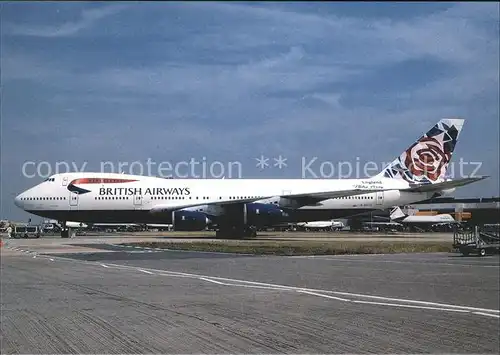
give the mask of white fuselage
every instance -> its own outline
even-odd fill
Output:
[[[297,223],[297,226],[304,228],[313,229],[337,228],[343,228],[344,226],[343,222],[331,220],[329,221],[319,221],[303,222]]]
[[[17,196],[15,200],[16,205],[33,214],[62,221],[72,221],[96,223],[170,223],[169,214],[156,214],[151,212],[160,207],[164,209],[184,209],[217,215],[220,211],[219,203],[236,200],[270,203],[299,212],[312,213],[330,211],[347,211],[354,214],[371,210],[382,210],[392,206],[412,203],[430,198],[433,193],[420,193],[399,191],[409,187],[405,181],[390,179],[342,179],[338,180],[326,179],[167,179],[154,177],[104,173],[68,173],[56,175]],[[312,194],[328,191],[348,190],[368,187],[387,190],[379,192],[368,192],[361,195],[327,199],[312,201],[286,198],[287,195]],[[319,219],[330,219],[322,216],[318,215]]]
[[[417,223],[415,224],[422,223],[451,223],[456,222],[454,218],[449,214],[439,214],[441,215],[428,216],[420,215],[416,215],[408,216],[398,222],[402,223]]]

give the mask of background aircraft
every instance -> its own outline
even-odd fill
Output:
[[[410,229],[428,230],[432,230],[439,227],[450,226],[461,222],[455,220],[450,214],[424,215],[411,215],[404,212],[398,205],[391,210],[390,216],[388,221],[368,221],[364,222],[365,225],[386,229],[393,229],[398,230],[403,229],[412,230]],[[377,217],[377,219],[384,219],[384,217]]]
[[[345,226],[343,222],[339,221],[331,220],[327,220],[329,221],[319,221],[301,222],[297,223],[297,227],[301,229],[303,229],[307,231],[312,230],[320,230],[327,231],[340,230],[344,228]]]

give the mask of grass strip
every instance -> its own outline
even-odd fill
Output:
[[[153,241],[149,242],[141,242],[123,243],[122,245],[175,250],[192,251],[239,253],[261,255],[284,255],[288,256],[301,255],[335,255],[360,254],[414,253],[453,252],[452,243],[443,241],[401,242],[397,242],[347,241],[318,242],[310,241],[284,242],[274,241],[270,242],[256,241],[257,242],[247,241],[207,242],[198,241],[194,242],[174,242]]]

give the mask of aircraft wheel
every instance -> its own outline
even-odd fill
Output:
[[[481,248],[479,254],[481,257],[485,256],[486,254],[486,250],[483,248]]]

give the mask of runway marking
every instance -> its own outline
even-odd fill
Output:
[[[145,273],[149,274],[153,274],[155,273],[146,270],[140,269],[138,269],[139,271]]]
[[[382,305],[396,307],[414,308],[421,309],[440,310],[456,312],[465,313],[469,313],[469,310],[455,309],[451,309],[436,307],[430,307],[411,305],[400,304],[380,302],[366,301],[354,300],[341,298],[339,297],[331,296],[319,293],[306,291],[296,291],[298,292],[326,298],[338,300],[346,302],[350,302],[354,303],[365,304]],[[490,314],[484,313],[488,316]]]
[[[165,270],[146,268],[110,263],[104,264],[92,261],[83,261],[62,257],[57,257],[54,259],[76,263],[83,263],[88,265],[99,266],[111,269],[126,270],[130,270],[144,272],[146,271],[159,276],[166,276],[197,279],[198,280],[226,286],[265,289],[277,291],[293,291],[299,294],[307,294],[339,301],[353,303],[406,308],[424,309],[454,312],[463,314],[468,313],[493,318],[500,318],[500,310],[448,304],[434,302],[415,300],[402,299],[387,297],[345,292],[297,287],[252,281],[227,278]],[[331,295],[345,296],[350,298],[344,298],[332,296]],[[351,298],[363,298],[373,300],[360,300]]]
[[[306,291],[299,291],[301,290],[297,291],[297,292],[322,297],[332,299],[334,299],[346,302],[350,302],[353,301],[348,299],[332,296],[326,295],[314,292]]]
[[[277,287],[266,286],[246,285],[242,284],[230,283],[222,282],[210,279],[209,278],[199,277],[197,279],[217,284],[227,286],[241,287],[252,288],[256,288],[272,290],[277,290],[281,291],[284,289]],[[177,277],[176,275],[164,275],[167,276],[172,276]],[[181,276],[184,277],[189,277],[187,276]]]
[[[282,290],[295,291],[299,293],[314,293],[318,296],[330,298],[329,294],[351,297],[364,298],[383,301],[398,302],[403,304],[397,304],[381,302],[367,301],[337,298],[339,300],[347,302],[371,304],[391,306],[403,307],[405,303],[409,306],[412,305],[419,305],[406,308],[431,309],[449,311],[459,310],[463,313],[472,313],[480,315],[485,315],[479,313],[486,313],[489,315],[496,313],[500,314],[500,310],[448,304],[434,302],[415,300],[402,299],[382,296],[378,296],[354,293],[326,290],[305,288],[243,280],[234,279],[187,273],[156,269],[142,268],[142,270],[146,270],[166,276],[182,277],[193,278],[204,281],[232,286],[256,288],[263,288],[277,290]],[[139,269],[138,267],[116,264],[108,264],[109,267],[121,269],[130,269],[135,270]]]
[[[470,313],[470,311],[463,309],[446,308],[434,307],[420,306],[404,304],[398,304],[381,302],[365,301],[353,300],[350,302],[364,304],[382,305],[396,307],[412,308],[421,309],[438,310],[454,312],[465,313]]]
[[[206,278],[201,277],[198,279],[205,281],[210,282],[221,285],[226,285],[225,283],[213,280]]]
[[[474,314],[487,316],[496,318],[500,318],[500,315],[492,314],[481,312],[473,312]]]

